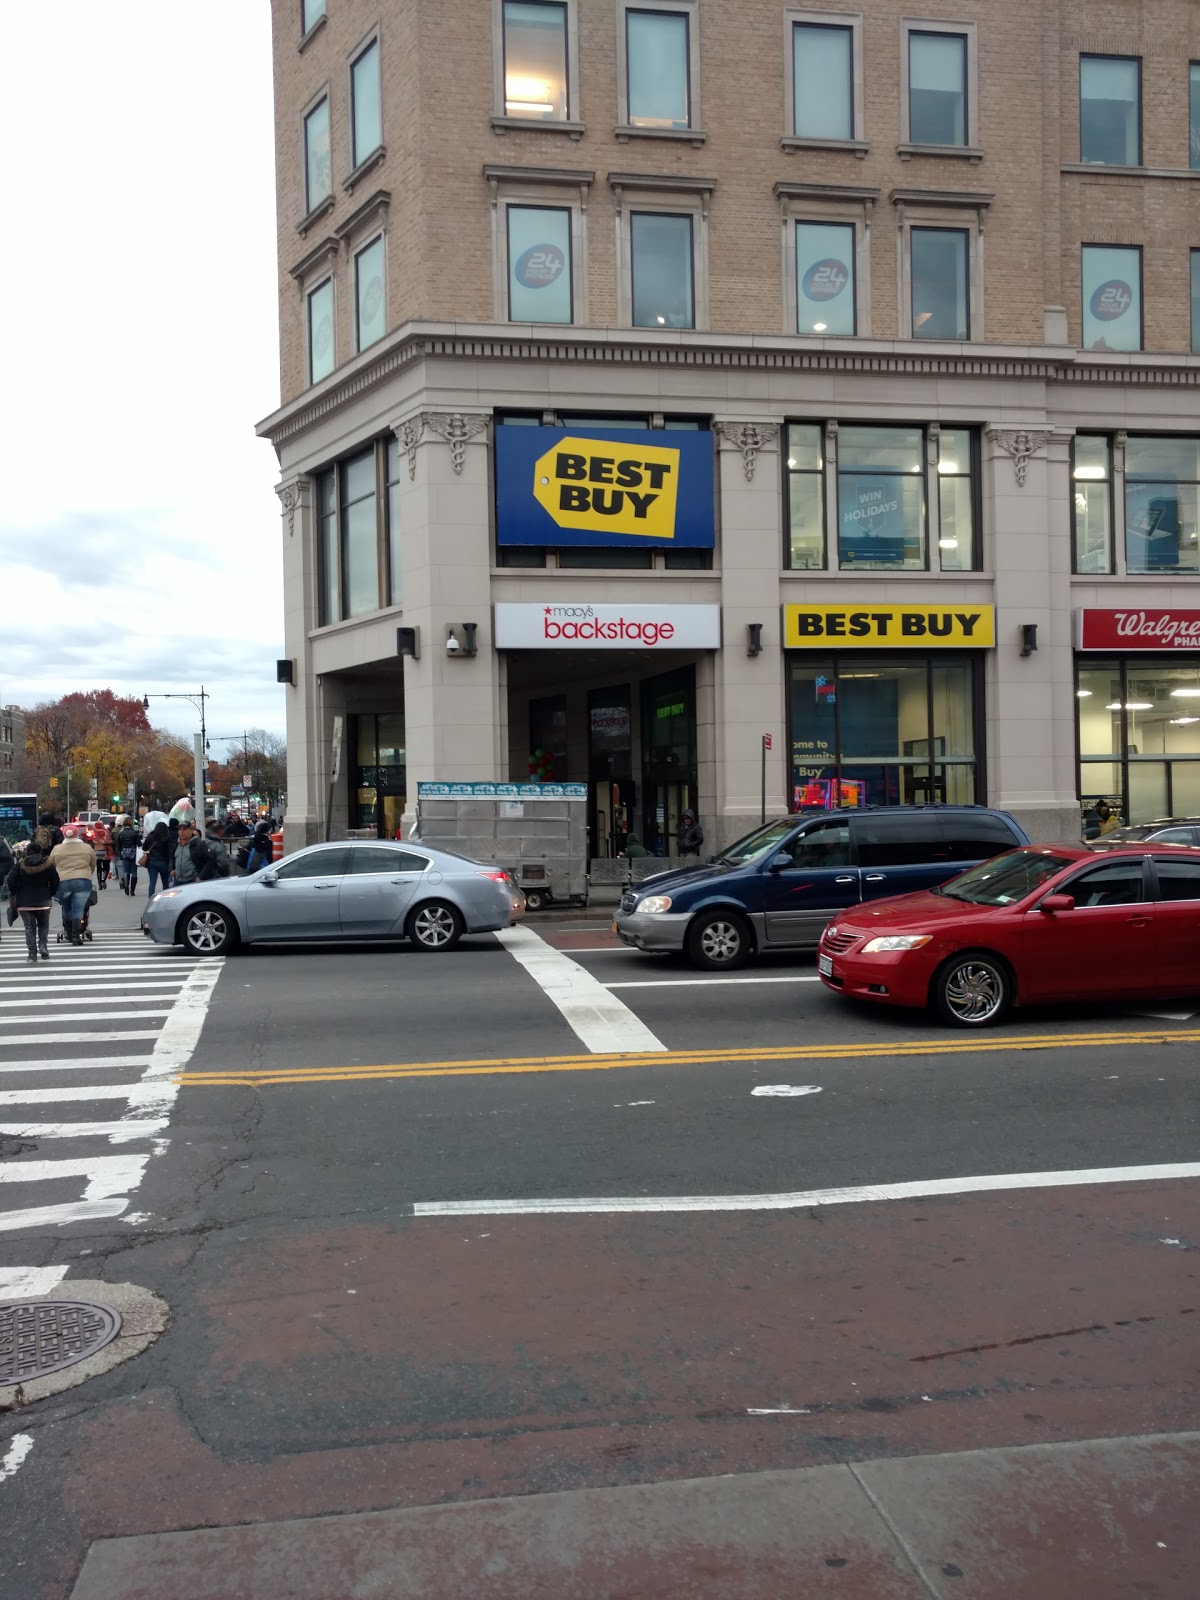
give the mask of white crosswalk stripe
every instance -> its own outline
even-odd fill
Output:
[[[150,943],[138,932],[94,928],[94,940],[83,946],[51,943],[49,962],[28,963],[19,928],[11,930],[0,944],[0,1234],[30,1233],[28,1259],[44,1261],[60,1228],[114,1220],[126,1215],[151,1159],[166,1147],[178,1071],[191,1056],[224,961],[218,958],[194,958]],[[0,1299],[35,1295],[64,1277],[61,1265],[0,1267]]]

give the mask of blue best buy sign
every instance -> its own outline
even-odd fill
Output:
[[[497,542],[501,546],[633,547],[644,548],[712,548],[714,544],[714,479],[712,435],[706,431],[565,429],[506,425],[495,428]]]

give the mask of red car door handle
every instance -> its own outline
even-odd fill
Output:
[[[1128,923],[1135,926],[1144,926],[1149,924],[1152,919],[1149,916],[1143,915],[1126,918]]]

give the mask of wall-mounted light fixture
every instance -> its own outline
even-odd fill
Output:
[[[1020,656],[1027,657],[1038,650],[1037,635],[1037,624],[1021,624],[1021,645]]]
[[[420,632],[418,627],[398,627],[396,638],[396,652],[398,656],[419,659],[420,651]]]
[[[276,659],[277,683],[282,683],[294,685],[294,661],[290,659]]]
[[[471,622],[448,625],[447,631],[446,650],[447,654],[452,656],[473,657],[477,655],[476,633],[478,624]]]
[[[756,656],[762,652],[762,633],[763,623],[748,623],[747,628],[747,655],[751,657]]]

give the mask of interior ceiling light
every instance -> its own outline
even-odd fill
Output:
[[[1171,697],[1200,698],[1200,688],[1177,688],[1171,691]]]
[[[813,324],[813,331],[818,332],[824,332],[827,328],[827,324],[823,322],[818,322]]]
[[[1126,702],[1123,708],[1128,711],[1139,711],[1153,709],[1153,702]],[[1105,707],[1112,712],[1122,710],[1122,702],[1112,702]]]
[[[1076,692],[1078,698],[1092,697],[1093,691],[1085,689],[1078,689]]]
[[[953,461],[946,460],[944,461],[939,461],[938,468],[939,474],[957,474],[959,470],[958,464]]]
[[[1106,469],[1099,466],[1079,466],[1074,469],[1073,477],[1077,480],[1104,480],[1106,476]]]
[[[1183,716],[1176,718],[1170,719],[1171,725],[1186,725],[1200,722],[1200,717],[1194,716]]]

